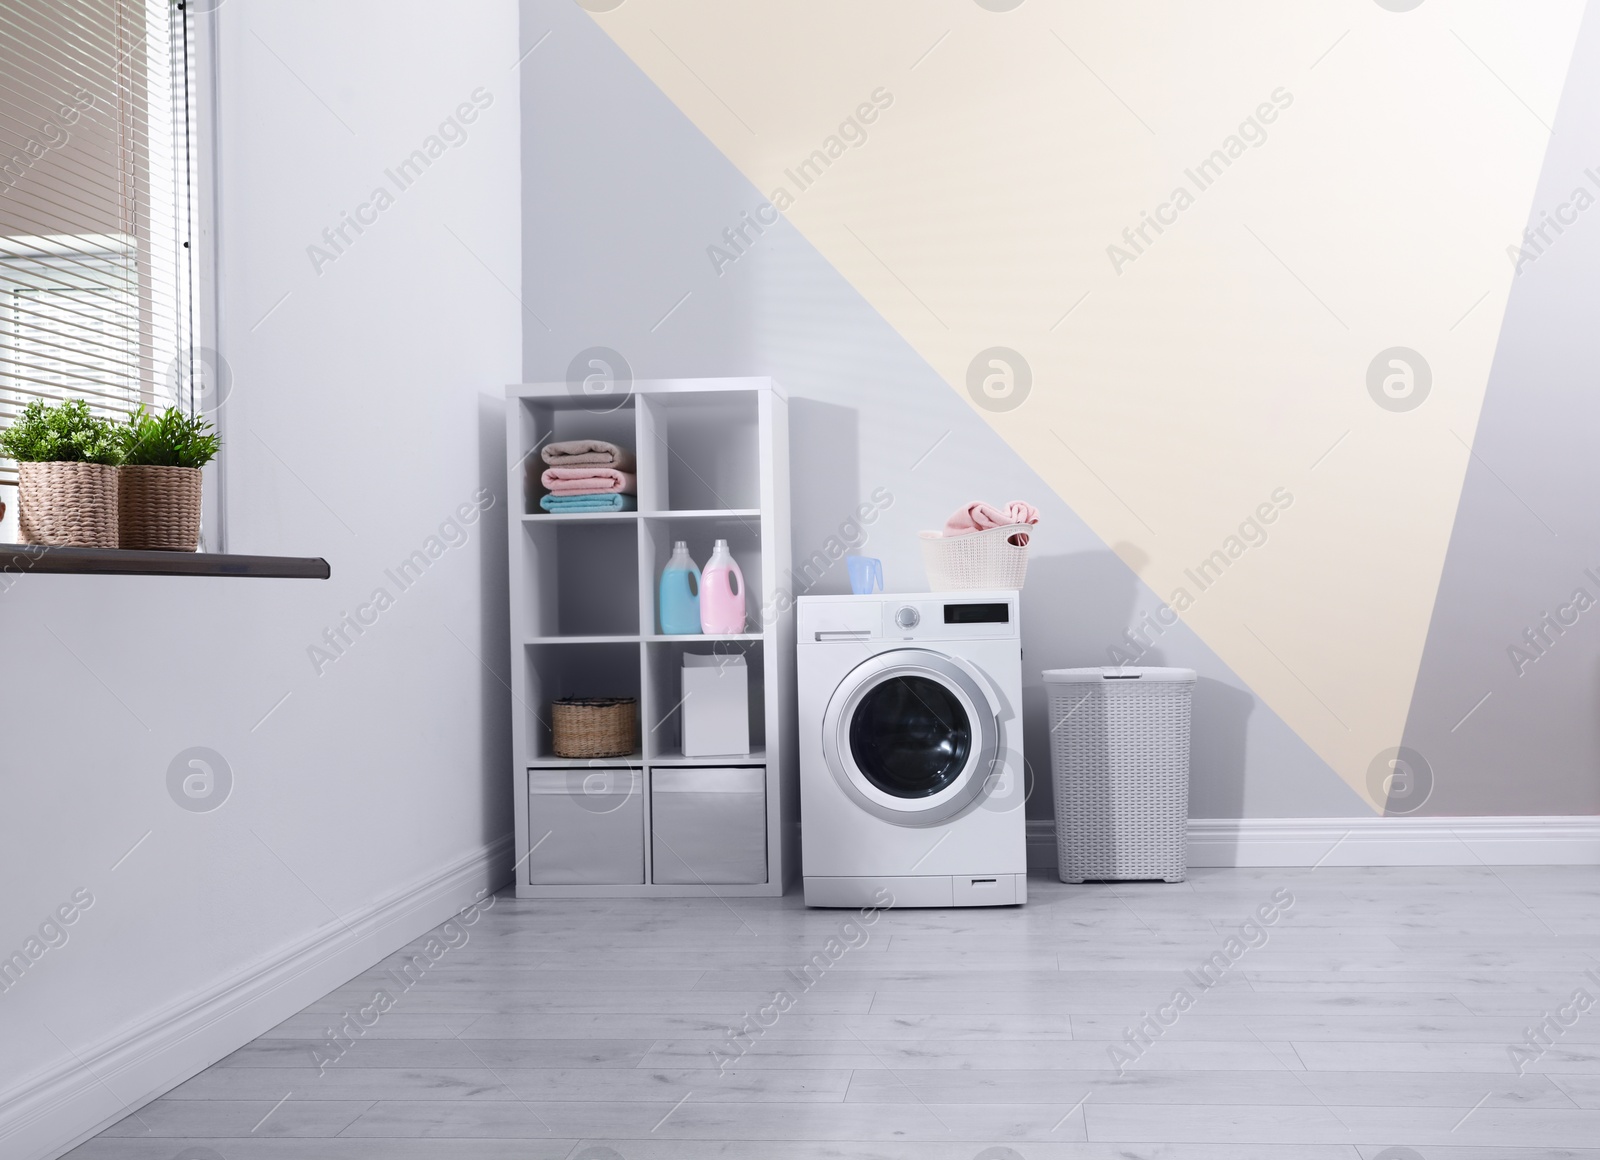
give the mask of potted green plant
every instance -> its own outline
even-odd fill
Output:
[[[186,415],[174,406],[155,416],[140,405],[115,432],[122,465],[118,470],[119,543],[122,548],[195,552],[200,530],[203,466],[214,458],[220,443],[210,423],[202,417]]]
[[[36,398],[0,435],[0,454],[19,464],[18,527],[22,543],[107,548],[118,547],[118,479],[119,447],[110,421],[91,413],[86,400],[67,400],[52,406]]]

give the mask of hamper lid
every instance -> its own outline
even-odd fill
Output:
[[[1094,683],[1103,681],[1196,682],[1197,676],[1196,671],[1188,668],[1103,666],[1095,667],[1043,670],[1044,683]]]

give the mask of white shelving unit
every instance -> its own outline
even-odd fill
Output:
[[[608,411],[562,382],[508,387],[509,551],[518,897],[780,895],[799,870],[793,606],[784,589],[790,573],[787,409],[785,398],[768,378],[642,380]],[[764,770],[765,873],[716,882],[718,859],[670,849],[680,879],[686,862],[697,883],[656,882],[658,855],[653,792],[653,770],[694,768]],[[676,540],[684,540],[703,567],[717,538],[727,540],[747,582],[747,632],[721,636],[661,634],[656,609],[658,578]],[[691,759],[680,752],[680,674],[683,653],[742,653],[749,671],[750,755]],[[634,450],[638,463],[638,512],[550,515],[539,508],[542,445],[577,437],[607,440]],[[614,759],[565,759],[554,756],[549,703],[567,696],[633,696],[639,700],[640,736],[632,756]],[[714,797],[705,799],[709,824],[727,826],[759,825],[745,796],[726,822]],[[727,847],[759,850],[759,835],[734,831]],[[673,799],[675,819],[683,818],[682,797]]]

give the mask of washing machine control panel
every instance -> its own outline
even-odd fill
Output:
[[[874,641],[947,641],[1013,638],[1019,636],[1017,594],[1013,592],[962,592],[904,595],[802,598],[798,602],[798,635],[801,643],[859,644]]]
[[[1016,594],[979,593],[942,593],[892,598],[882,603],[882,639],[912,641],[950,641],[1014,637],[1018,635]]]

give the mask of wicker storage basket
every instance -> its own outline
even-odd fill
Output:
[[[1023,532],[1030,541],[1037,531],[1033,525],[1011,525],[955,536],[945,536],[938,532],[925,531],[920,534],[926,572],[931,591],[977,589],[1022,589],[1024,581],[1028,559],[1028,544],[1016,545],[1009,542],[1010,537]]]
[[[576,758],[625,756],[634,752],[637,733],[637,703],[635,698],[565,698],[552,704],[553,747],[556,756]]]
[[[1059,878],[1065,883],[1092,880],[1184,880],[1187,867],[1187,833],[1191,713],[1196,674],[1187,668],[1115,668],[1046,670],[1043,674],[1050,714]]]
[[[194,552],[198,543],[201,513],[202,473],[199,468],[149,465],[127,465],[118,469],[117,499],[120,548]]]
[[[47,545],[102,548],[118,548],[118,469],[114,466],[76,462],[19,462],[18,526],[20,542]]]

